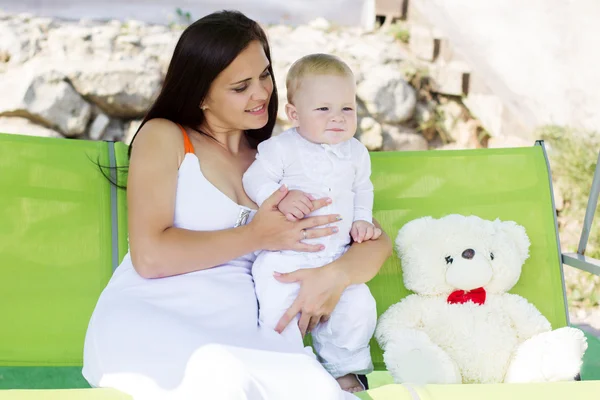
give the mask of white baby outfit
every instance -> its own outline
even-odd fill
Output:
[[[279,283],[273,276],[273,272],[290,272],[300,269],[321,267],[340,257],[348,248],[351,240],[350,231],[353,222],[359,220],[372,222],[373,186],[370,180],[370,159],[368,150],[355,138],[333,145],[312,143],[301,136],[296,129],[292,128],[261,143],[255,160],[243,177],[244,188],[250,198],[259,205],[284,183],[291,190],[299,190],[319,198],[328,197],[333,200],[331,204],[313,212],[309,216],[339,214],[343,219],[335,224],[340,230],[335,234],[326,237],[304,240],[308,244],[324,244],[325,250],[315,253],[288,251],[263,251],[259,253],[252,268],[259,305],[259,320],[262,326],[273,328],[298,295],[299,285]],[[314,347],[320,362],[335,378],[351,373],[369,373],[373,368],[370,353],[369,343],[376,325],[376,312],[375,301],[366,284],[349,286],[343,293],[328,322],[319,324],[312,332]],[[302,338],[295,318],[283,332],[283,336],[298,346],[302,346]]]

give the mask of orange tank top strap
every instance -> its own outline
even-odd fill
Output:
[[[194,148],[191,142],[188,134],[184,128],[180,125],[178,124],[182,132],[184,141],[184,146],[185,154],[191,153],[193,154],[195,153]]]

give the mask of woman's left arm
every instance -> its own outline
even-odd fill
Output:
[[[300,313],[299,327],[303,335],[314,328],[321,320],[327,320],[338,302],[343,292],[349,285],[365,283],[375,276],[385,261],[392,254],[392,243],[389,237],[381,229],[381,236],[377,239],[352,244],[347,252],[341,257],[330,264],[319,268],[298,270],[290,273],[280,274],[276,273],[274,278],[283,283],[298,282],[301,286],[298,296],[292,305],[281,318],[276,328],[277,332],[282,332],[298,313]],[[373,220],[374,225],[379,229],[381,228],[378,222]]]

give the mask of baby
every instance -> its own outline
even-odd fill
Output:
[[[300,59],[291,66],[286,81],[288,102],[286,112],[294,127],[261,143],[255,160],[245,174],[243,180],[245,190],[251,199],[259,205],[284,183],[290,191],[279,204],[279,209],[289,220],[300,219],[308,215],[340,214],[342,218],[336,225],[337,233],[323,238],[305,239],[304,243],[321,244],[324,250],[315,253],[288,251],[263,251],[259,253],[252,269],[260,311],[259,320],[261,325],[273,328],[298,295],[299,285],[278,282],[273,276],[274,272],[291,272],[299,269],[320,267],[330,263],[347,251],[351,238],[357,242],[378,238],[382,232],[372,224],[373,186],[370,180],[371,169],[368,150],[354,136],[357,124],[355,79],[351,69],[336,57],[324,54],[313,54]],[[365,374],[372,371],[369,343],[374,331],[377,316],[374,298],[365,284],[349,286],[343,293],[338,304],[327,322],[321,322],[312,331],[314,348],[320,362],[338,381],[343,389],[351,392],[363,390],[355,374]],[[296,319],[281,334],[302,347],[302,337]],[[311,199],[327,197],[333,199],[329,205],[311,213]]]

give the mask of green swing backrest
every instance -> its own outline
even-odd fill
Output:
[[[58,139],[0,134],[0,320],[0,366],[81,365],[84,335],[91,313],[99,295],[112,273],[111,186],[95,164],[109,165],[109,144],[104,142]],[[123,210],[125,196],[119,193],[119,202]],[[122,221],[126,224],[126,214],[122,213]]]
[[[543,145],[538,145],[526,148],[486,149],[468,150],[413,152],[389,152],[372,154],[372,179],[375,189],[374,216],[394,242],[398,231],[408,221],[425,216],[439,217],[453,213],[478,216],[485,219],[513,220],[525,227],[531,242],[530,257],[525,264],[519,281],[511,292],[522,295],[535,305],[550,322],[554,328],[565,326],[567,322],[566,307],[551,189],[551,183]],[[395,251],[369,285],[377,301],[379,314],[410,293],[403,284],[400,262]],[[373,339],[372,350],[375,367],[379,370],[385,369],[381,350]]]
[[[127,223],[125,191],[111,186],[96,164],[108,166],[112,150],[118,167],[127,164],[127,147],[121,143],[100,142],[32,137],[0,134],[0,317],[2,321],[0,332],[0,366],[81,366],[84,335],[92,311],[98,297],[111,275],[114,264],[121,260],[127,249]],[[524,296],[536,305],[555,327],[566,325],[566,314],[548,172],[542,146],[516,149],[372,153],[373,181],[375,188],[375,217],[393,240],[402,224],[412,219],[429,215],[437,217],[450,213],[476,214],[484,218],[513,220],[525,226],[532,242],[530,258],[525,265],[521,279],[513,291]],[[386,262],[379,275],[369,283],[377,300],[379,314],[408,294],[402,283],[401,267],[395,254]],[[384,369],[381,352],[373,340],[374,363],[377,369]]]

